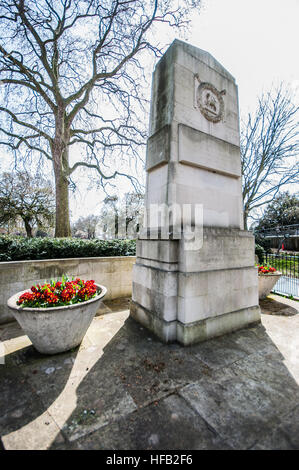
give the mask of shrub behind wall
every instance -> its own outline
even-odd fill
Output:
[[[264,261],[265,251],[263,247],[257,244],[255,246],[255,253],[258,257],[259,263],[260,264],[262,265]]]
[[[33,260],[50,259],[71,258],[94,257],[125,256],[134,256],[136,252],[136,240],[97,240],[99,239],[86,240],[70,238],[26,238],[18,237],[0,236],[0,261],[10,261]]]

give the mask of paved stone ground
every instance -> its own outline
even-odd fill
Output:
[[[35,351],[28,338],[15,323],[0,327],[0,340],[5,349],[5,364],[0,366],[0,435],[5,449],[272,449],[299,449],[299,316],[297,312],[298,303],[274,295],[262,303],[262,325],[244,330],[185,349],[177,344],[165,345],[156,340],[151,334],[128,317],[128,299],[107,303],[106,314],[95,318],[80,348],[70,352],[53,356],[43,356]]]

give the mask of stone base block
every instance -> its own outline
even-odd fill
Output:
[[[185,245],[184,238],[178,240],[150,239],[143,238],[137,242],[137,258],[133,270],[133,282],[131,316],[153,332],[164,342],[177,341],[186,345],[195,343],[239,329],[260,321],[260,311],[258,305],[258,283],[257,270],[254,266],[254,239],[251,233],[237,229],[228,229],[203,227],[203,248],[190,252]]]
[[[260,323],[260,310],[259,306],[251,307],[215,317],[188,324],[184,324],[178,321],[174,321],[168,322],[158,317],[152,312],[146,309],[134,301],[131,301],[130,312],[132,318],[155,334],[161,340],[166,343],[177,342],[186,346],[201,342],[256,324]]]
[[[177,341],[182,344],[187,346],[196,343],[205,341],[209,339],[229,333],[248,326],[260,323],[260,310],[259,306],[252,307],[225,314],[215,317],[188,324],[184,324],[180,322],[177,322]]]
[[[158,317],[152,312],[143,307],[136,302],[132,300],[130,306],[130,314],[132,318],[151,331],[161,340],[166,343],[170,343],[176,341],[177,331],[177,321],[172,321],[168,322]]]

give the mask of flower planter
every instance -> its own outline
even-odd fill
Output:
[[[75,347],[80,344],[98,309],[102,300],[108,290],[103,286],[96,284],[101,290],[100,294],[89,300],[75,304],[66,306],[45,308],[23,308],[15,304],[22,293],[30,291],[30,289],[20,292],[14,295],[8,300],[7,305],[12,311],[13,315],[38,351],[45,354],[54,354],[66,351]]]
[[[279,279],[283,273],[275,271],[277,272],[266,274],[258,273],[258,283],[259,299],[265,299],[270,293],[276,283]]]

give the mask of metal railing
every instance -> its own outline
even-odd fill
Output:
[[[260,230],[256,230],[255,233],[261,236],[266,238],[279,237],[299,237],[299,224],[292,224],[294,225],[277,226],[272,228]]]
[[[283,274],[275,285],[272,291],[278,293],[285,295],[292,296],[295,298],[299,298],[299,255],[277,254],[269,253],[265,253],[263,263],[273,267]]]

